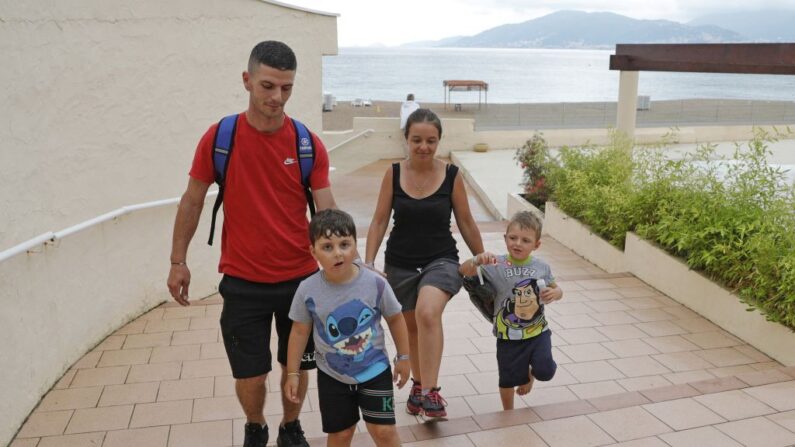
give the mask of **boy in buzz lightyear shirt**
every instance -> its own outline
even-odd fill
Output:
[[[488,252],[484,252],[463,263],[460,268],[461,274],[471,277],[478,275],[492,287],[495,292],[493,314],[494,334],[497,338],[497,354],[500,396],[505,410],[514,408],[514,393],[521,395],[528,394],[535,379],[548,382],[554,376],[557,366],[552,357],[551,333],[544,315],[544,305],[562,299],[562,289],[556,284],[549,265],[531,254],[540,246],[542,224],[539,218],[530,212],[524,211],[515,214],[509,222],[505,236],[507,254],[498,256]]]

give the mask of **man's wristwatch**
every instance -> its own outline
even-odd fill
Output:
[[[396,364],[400,361],[407,360],[410,358],[408,354],[396,354],[394,358],[393,359],[393,363]]]

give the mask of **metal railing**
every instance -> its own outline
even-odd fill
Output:
[[[175,204],[179,202],[181,197],[172,198],[125,206],[56,232],[47,232],[1,252],[0,253],[0,263],[20,254],[29,252],[33,249],[43,244],[53,243],[59,240],[89,228],[139,210],[162,207]],[[214,190],[208,193],[206,197],[211,197],[217,195],[218,191]]]

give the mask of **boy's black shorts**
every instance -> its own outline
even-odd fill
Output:
[[[384,425],[395,425],[393,384],[391,371],[389,367],[383,372],[369,381],[353,386],[339,381],[318,369],[317,373],[318,381],[318,392],[322,423],[322,428],[325,433],[335,433],[346,429],[356,424],[359,420],[359,407],[365,422]]]
[[[272,358],[270,347],[272,321],[275,317],[278,344],[277,361],[283,365],[287,363],[287,349],[292,323],[288,316],[295,291],[304,277],[279,283],[259,283],[225,275],[219,285],[219,291],[224,300],[220,322],[223,340],[234,378],[238,379],[254,377],[270,372],[272,368]],[[313,340],[310,335],[304,354],[301,369],[315,369]]]
[[[551,330],[546,330],[533,338],[522,340],[509,340],[497,339],[497,357],[500,388],[511,388],[527,384],[529,380],[529,370],[531,366],[534,378],[543,381],[548,381],[554,376],[557,366],[552,357]]]

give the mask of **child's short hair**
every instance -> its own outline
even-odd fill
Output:
[[[536,232],[536,238],[540,239],[542,231],[542,221],[537,215],[529,211],[519,211],[512,216],[507,227],[509,230],[512,225],[517,225],[522,229],[532,230]]]
[[[316,240],[323,237],[330,238],[333,236],[344,237],[351,236],[356,240],[356,228],[353,218],[347,213],[343,211],[335,209],[326,209],[316,213],[310,222],[309,227],[309,235],[311,244],[314,244]]]

